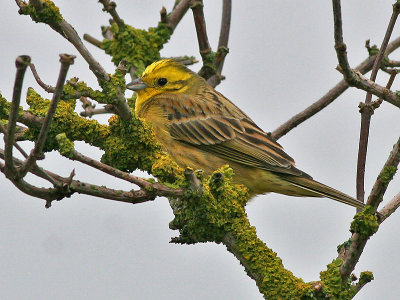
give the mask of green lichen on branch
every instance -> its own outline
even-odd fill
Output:
[[[74,147],[74,143],[70,140],[67,137],[65,133],[61,133],[55,136],[59,146],[58,149],[61,155],[66,156],[64,157],[72,158],[73,156]]]
[[[370,271],[363,271],[362,273],[361,271],[360,278],[358,284],[359,285],[364,285],[370,282],[375,279],[374,278],[373,273]]]
[[[313,295],[312,284],[305,283],[283,267],[281,259],[258,238],[255,227],[250,225],[245,209],[245,205],[248,199],[248,193],[246,188],[233,182],[234,172],[229,166],[223,166],[207,178],[203,178],[203,195],[189,192],[184,199],[169,199],[174,212],[175,217],[169,226],[173,229],[179,229],[180,236],[173,239],[173,242],[180,243],[216,242],[225,244],[230,252],[239,258],[247,273],[255,280],[260,291],[268,299],[311,299],[306,295]]]
[[[55,150],[59,150],[59,143],[56,138],[58,134],[63,134],[71,141],[83,141],[104,151],[101,161],[121,170],[130,172],[137,169],[151,172],[153,164],[161,153],[161,147],[157,144],[151,129],[148,125],[144,124],[134,117],[127,121],[123,121],[117,116],[112,116],[109,120],[109,125],[103,125],[94,120],[87,119],[80,116],[75,112],[76,99],[71,99],[67,101],[63,100],[60,101],[53,119],[51,123],[50,130],[44,148],[45,152]],[[50,104],[50,100],[44,99],[32,89],[28,89],[27,98],[27,102],[30,107],[29,111],[39,117],[45,117]],[[31,140],[35,140],[39,134],[40,128],[36,127],[31,127],[25,134],[25,138]],[[134,105],[134,100],[130,100]]]
[[[157,153],[154,162],[152,166],[151,173],[161,181],[161,182],[170,187],[173,188],[187,187],[187,184],[185,180],[184,173],[183,175],[184,170],[180,167],[177,164],[174,160],[172,160],[170,156],[164,153]]]
[[[370,45],[370,40],[367,40],[365,44],[365,46],[368,52],[369,56],[373,56],[378,54],[379,53],[379,49],[377,45],[376,44]]]
[[[110,134],[105,140],[102,148],[105,152],[102,158],[102,162],[124,171],[130,172],[139,169],[146,171],[151,173],[152,167],[158,156],[162,153],[161,148],[156,141],[153,133],[148,124],[143,123],[133,116],[130,120],[126,121],[121,120],[118,116],[112,116],[109,120],[109,126]]]
[[[7,101],[7,99],[3,97],[1,93],[0,94],[0,120],[6,121],[7,120],[8,120],[11,109],[11,103]],[[22,113],[23,115],[23,109],[20,105],[18,111],[18,115],[19,117]]]
[[[379,178],[380,178],[385,187],[387,187],[387,186],[393,178],[397,171],[397,167],[395,166],[386,166],[383,171],[379,174]]]
[[[377,216],[376,216],[374,208],[370,206],[366,206],[363,210],[363,211],[358,213],[355,215],[350,227],[350,231],[353,233],[357,232],[356,233],[360,234],[361,238],[366,239],[373,235],[378,230],[379,226],[379,224]]]
[[[117,69],[113,75],[110,75],[110,81],[104,81],[106,80],[99,81],[100,86],[102,87],[102,91],[96,90],[90,87],[84,82],[80,81],[75,77],[68,80],[63,89],[63,92],[60,98],[65,100],[78,98],[81,96],[87,97],[95,100],[100,103],[107,104],[118,104],[119,98],[119,94],[122,95],[124,94],[126,88],[124,76],[121,71]]]
[[[206,79],[210,78],[212,75],[216,74],[215,63],[216,53],[212,51],[210,51],[207,53],[202,55],[203,65],[203,66],[199,72],[199,75]]]
[[[35,1],[35,3],[30,2],[24,6],[20,9],[20,13],[22,14],[31,16],[32,20],[38,23],[43,23],[51,25],[55,24],[59,24],[63,19],[58,7],[50,0],[43,0],[39,1]]]
[[[152,27],[147,30],[137,29],[131,26],[127,25],[122,28],[118,27],[114,22],[109,28],[113,35],[113,39],[103,39],[102,46],[106,53],[112,56],[112,62],[117,66],[122,59],[128,60],[128,69],[133,65],[136,69],[136,75],[140,75],[144,71],[145,67],[155,61],[160,59],[159,51],[163,48],[164,44],[168,41],[171,35],[171,31],[166,24],[160,22],[157,27]]]
[[[340,272],[340,268],[344,260],[339,259],[335,259],[331,263],[327,265],[327,270],[320,273],[320,278],[323,284],[324,290],[326,295],[326,299],[337,299],[343,300],[352,299],[356,292],[354,288],[351,284],[350,281],[345,283],[342,282],[342,278]]]
[[[50,126],[50,130],[44,146],[44,151],[46,152],[58,149],[59,146],[56,137],[59,133],[65,133],[67,138],[73,141],[83,141],[91,145],[102,148],[104,141],[109,135],[109,131],[108,126],[100,124],[95,120],[89,120],[79,116],[74,110],[76,103],[75,98],[67,101],[60,100]],[[50,100],[42,98],[38,93],[29,87],[26,100],[30,108],[27,110],[39,117],[45,117],[47,113],[50,104]],[[30,127],[25,133],[25,138],[32,141],[36,140],[40,130],[40,127]]]

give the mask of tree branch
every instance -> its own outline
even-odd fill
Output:
[[[37,158],[41,155],[42,151],[50,126],[52,119],[57,107],[63,88],[64,84],[69,67],[74,63],[75,56],[66,54],[61,54],[60,57],[61,67],[55,90],[53,96],[51,103],[46,116],[42,125],[37,141],[35,142],[35,146],[19,171],[18,177],[23,178],[36,162]]]
[[[173,31],[174,31],[176,27],[186,13],[190,6],[191,0],[183,0],[178,3],[167,17],[168,21],[167,26]]]
[[[35,65],[32,63],[31,62],[29,66],[36,81],[45,91],[49,93],[53,93],[55,92],[55,88],[51,86],[46,84],[40,79],[39,75],[36,70]]]
[[[400,100],[396,94],[385,88],[368,79],[363,76],[358,72],[351,69],[347,59],[346,46],[343,41],[342,26],[340,0],[333,0],[334,22],[334,27],[335,47],[340,67],[345,79],[350,85],[363,90],[369,92],[398,107],[400,107]]]
[[[5,161],[4,172],[7,178],[13,180],[17,174],[15,166],[12,159],[13,155],[13,144],[15,139],[16,125],[19,110],[19,106],[21,97],[22,87],[24,76],[27,68],[30,63],[30,56],[19,56],[16,60],[16,65],[17,71],[14,85],[13,96],[11,105],[11,109],[8,120],[7,131],[5,137]]]
[[[400,193],[398,193],[393,199],[382,208],[379,212],[381,216],[380,220],[379,218],[380,223],[381,223],[386,219],[400,207]]]
[[[38,22],[42,22],[48,24],[49,26],[74,45],[74,46],[86,61],[88,63],[89,67],[97,78],[99,82],[104,81],[110,82],[110,77],[108,74],[100,64],[93,56],[86,47],[73,27],[64,19],[59,14],[60,20],[56,18],[52,19],[44,19],[46,20],[39,19],[34,21]],[[118,113],[120,113],[120,117],[127,121],[131,116],[131,112],[129,107],[125,99],[122,95],[124,101],[118,101],[116,104]],[[37,12],[41,13],[44,8],[48,5],[45,1],[41,0],[29,0],[29,4],[33,6]],[[19,14],[32,14],[32,12],[23,9],[28,5],[22,1],[15,1],[20,8]],[[31,15],[32,19],[34,17]]]
[[[370,106],[372,98],[372,93],[367,91],[366,98],[364,104],[365,104],[360,111],[361,113],[361,120],[359,144],[356,181],[357,199],[364,202],[364,197],[365,189],[364,185],[365,173],[365,166],[367,153],[369,133],[370,123],[371,117],[374,111],[372,107]],[[399,13],[400,3],[397,1],[395,5],[393,5],[393,12],[390,20],[383,40],[377,56],[374,63],[370,78],[371,82],[375,82],[387,46]],[[385,88],[390,89],[391,84],[388,84]],[[393,83],[394,76],[392,80]]]
[[[191,3],[190,8],[192,9],[194,21],[195,24],[200,53],[203,59],[204,64],[207,60],[206,56],[212,51],[209,43],[207,33],[205,20],[204,15],[203,6],[203,1],[201,0],[192,0]]]
[[[225,58],[229,51],[228,46],[230,27],[231,18],[232,2],[231,0],[223,0],[223,5],[222,12],[220,33],[218,47],[214,63],[216,72],[216,74],[212,75],[207,81],[211,86],[215,87],[221,82],[222,78],[221,74]]]
[[[371,206],[375,210],[376,210],[381,201],[389,183],[392,179],[397,169],[397,167],[400,161],[400,137],[393,148],[373,187],[367,202],[366,204]],[[353,232],[351,239],[351,243],[349,249],[342,253],[340,257],[344,260],[341,266],[340,271],[344,283],[350,275],[358,261],[370,236],[357,232]],[[397,207],[398,198],[391,201],[390,206],[383,211],[383,216],[379,216],[378,221],[380,223],[388,216],[384,217],[386,213],[391,211],[391,214]],[[382,217],[384,218],[380,221],[379,221]]]
[[[125,26],[124,21],[121,19],[116,11],[116,4],[114,1],[104,0],[99,0],[100,3],[103,4],[103,11],[105,11],[109,13],[112,17],[115,22],[118,26],[119,28],[123,29]]]

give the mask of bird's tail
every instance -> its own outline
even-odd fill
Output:
[[[287,181],[301,189],[304,190],[304,196],[322,197],[326,197],[358,208],[364,208],[365,204],[362,202],[348,195],[330,187],[316,181],[312,179],[298,176],[293,176],[289,175],[287,176],[283,175]]]

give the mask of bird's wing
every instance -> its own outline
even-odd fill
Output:
[[[208,91],[201,94],[192,95],[178,94],[158,95],[148,104],[159,106],[167,123],[167,129],[172,138],[182,142],[187,143],[227,160],[233,161],[240,164],[286,174],[309,176],[294,167],[294,160],[284,152],[282,147],[257,126],[248,116],[222,95],[215,91]]]

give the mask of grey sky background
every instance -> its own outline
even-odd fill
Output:
[[[161,198],[136,206],[77,195],[53,204],[51,209],[45,210],[43,201],[23,194],[2,176],[0,180],[0,299],[262,299],[253,281],[249,279],[238,262],[222,245],[200,244],[190,246],[169,244],[169,239],[177,234],[167,228],[173,216],[166,199]],[[341,79],[341,75],[334,69],[337,63],[333,45],[333,25],[330,1],[312,0],[234,1],[228,54],[223,73],[227,78],[217,89],[239,106],[265,131],[271,131],[320,97]],[[328,199],[300,198],[271,194],[257,197],[247,207],[250,222],[257,228],[259,237],[280,256],[288,269],[306,281],[318,280],[320,271],[337,256],[336,247],[350,237],[348,229],[354,213],[353,208]],[[302,169],[317,180],[355,196],[355,178],[360,118],[357,104],[366,97],[362,91],[350,90],[322,112],[292,131],[279,141]],[[54,86],[59,70],[58,53],[77,54],[76,60],[67,77],[77,76],[95,88],[97,84],[86,63],[69,43],[45,25],[32,22],[28,16],[18,16],[15,1],[2,1],[0,16],[0,93],[10,100],[15,73],[14,60],[20,54],[30,54],[43,81]],[[372,270],[376,279],[367,285],[354,299],[398,299],[400,292],[398,277],[400,271],[399,238],[400,214],[396,213],[384,222],[376,235],[371,238],[357,267],[356,275],[365,270]],[[390,17],[392,0],[354,0],[343,2],[344,39],[347,44],[350,62],[353,67],[366,58],[365,40],[370,38],[372,43],[380,44]],[[366,173],[366,190],[368,194],[400,131],[399,110],[386,102],[373,114]],[[70,21],[81,37],[85,32],[100,38],[100,25],[108,25],[108,16],[97,1],[56,1],[66,21]],[[67,176],[75,167],[77,179],[121,189],[131,189],[130,185],[60,157],[55,153],[50,153],[39,165]],[[127,23],[140,28],[154,26],[159,20],[159,11],[163,5],[171,9],[173,1],[117,1],[119,14]],[[187,13],[163,52],[163,56],[193,55],[200,59],[191,11]],[[218,41],[221,1],[204,1],[209,38],[214,51]],[[87,46],[110,74],[115,68],[106,55],[94,47]],[[45,96],[28,70],[24,84],[24,95],[29,85]],[[79,151],[98,159],[102,153],[78,142]],[[398,176],[390,185],[384,201],[390,200],[399,190]],[[380,75],[380,83],[386,85],[386,76]],[[397,37],[400,33],[397,25],[392,36]],[[106,123],[108,115],[96,118]],[[393,85],[398,90],[398,78]],[[42,183],[32,177],[31,182]],[[198,71],[200,64],[191,68]]]

